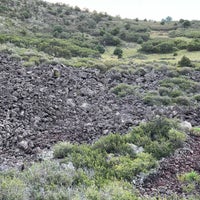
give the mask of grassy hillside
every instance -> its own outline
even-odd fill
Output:
[[[77,7],[72,7],[60,4],[52,4],[42,1],[32,1],[28,0],[20,1],[14,0],[8,1],[2,0],[0,8],[1,11],[0,20],[1,27],[0,34],[1,51],[6,51],[12,54],[14,58],[22,60],[25,66],[36,65],[46,62],[60,62],[76,66],[85,66],[89,67],[98,66],[101,68],[108,68],[107,62],[112,62],[113,50],[116,46],[120,46],[123,51],[123,58],[127,58],[119,63],[117,59],[113,59],[117,66],[133,61],[136,63],[142,63],[151,62],[156,60],[176,64],[179,59],[186,53],[189,45],[198,46],[198,39],[200,36],[198,32],[199,22],[195,21],[189,22],[188,26],[184,25],[186,20],[181,20],[178,22],[167,22],[163,24],[158,22],[134,19],[136,20],[122,19],[119,17],[114,17],[110,16],[106,13],[99,13],[95,12],[91,13],[87,10],[81,10]],[[190,58],[196,62],[198,62],[197,54],[190,51]],[[157,46],[152,50],[150,47],[154,41],[158,39]],[[151,54],[142,54],[137,51],[141,49],[141,43],[143,51]],[[177,52],[178,55],[174,57],[173,52]],[[199,48],[189,48],[196,51]],[[164,46],[167,43],[169,43],[168,47]],[[90,59],[81,59],[88,57]],[[188,44],[185,44],[186,40]]]

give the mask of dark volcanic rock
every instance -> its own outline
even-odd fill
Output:
[[[80,143],[85,142],[91,143],[102,135],[112,132],[116,132],[125,133],[131,126],[136,125],[141,121],[150,119],[155,115],[165,115],[169,117],[178,117],[190,121],[194,124],[199,123],[200,109],[185,109],[177,107],[149,107],[143,104],[139,96],[134,95],[130,95],[123,98],[117,98],[109,89],[124,81],[125,83],[139,86],[139,93],[142,94],[146,91],[158,88],[158,82],[166,76],[164,73],[151,71],[147,70],[145,75],[141,76],[136,73],[121,73],[114,71],[108,71],[105,75],[94,69],[80,69],[69,67],[62,65],[46,65],[34,67],[23,67],[18,63],[11,60],[8,56],[0,54],[0,156],[0,167],[9,162],[16,163],[25,159],[32,158],[39,149],[49,148],[54,143],[60,141],[67,140]]]
[[[154,173],[146,177],[143,181],[138,187],[143,195],[159,196],[173,194],[171,193],[175,193],[179,195],[186,196],[187,194],[186,192],[185,195],[181,184],[178,180],[176,176],[194,170],[198,172],[200,172],[199,164],[200,162],[200,137],[192,136],[188,136],[188,138],[183,148],[177,150],[174,155],[173,155],[168,158],[163,159],[160,163],[158,170]],[[195,191],[194,189],[194,194],[200,194],[200,191],[198,186]]]

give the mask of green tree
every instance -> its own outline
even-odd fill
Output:
[[[166,24],[165,23],[165,19],[162,19],[160,23],[162,25]]]
[[[116,47],[113,53],[113,54],[118,56],[118,58],[122,58],[123,52],[123,50],[121,48],[117,47]]]
[[[99,43],[96,47],[96,50],[100,51],[98,52],[101,53],[103,54],[105,52],[105,48],[101,45]]]
[[[171,16],[167,16],[165,20],[167,22],[171,22],[172,21],[172,17]]]
[[[181,67],[188,66],[186,67],[191,67],[192,65],[191,60],[187,57],[185,56],[184,55],[178,63]]]
[[[183,23],[183,27],[186,28],[190,27],[191,26],[191,22],[189,20],[185,20]]]

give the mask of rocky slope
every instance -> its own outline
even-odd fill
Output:
[[[1,54],[0,57],[0,144],[0,169],[4,169],[8,165],[16,165],[21,163],[28,159],[34,159],[36,154],[42,149],[49,148],[54,143],[65,140],[69,140],[72,142],[87,142],[91,143],[99,137],[110,132],[116,132],[125,133],[132,126],[149,119],[156,115],[165,115],[169,117],[177,117],[183,119],[189,119],[193,125],[200,124],[200,108],[187,108],[175,106],[164,107],[150,106],[146,106],[141,100],[141,96],[146,90],[158,88],[158,81],[167,76],[167,73],[152,70],[147,68],[145,73],[141,76],[140,74],[128,72],[121,73],[114,71],[110,71],[103,73],[94,69],[80,69],[69,67],[62,65],[46,65],[34,67],[22,67],[20,63],[14,61],[6,55]],[[139,86],[136,92],[141,95],[131,95],[121,98],[110,92],[111,88],[122,82]],[[196,73],[194,78],[200,77],[200,73]]]
[[[197,187],[191,192],[187,192],[183,190],[184,186],[184,184],[179,181],[177,177],[178,175],[193,171],[200,172],[200,137],[192,136],[188,136],[187,142],[185,144],[183,148],[177,150],[174,155],[161,161],[160,165],[157,171],[149,176],[143,180],[142,184],[138,187],[143,195],[160,196],[171,195],[175,193],[182,196],[187,197],[188,194],[194,194],[192,195],[200,194],[199,186],[195,186]]]

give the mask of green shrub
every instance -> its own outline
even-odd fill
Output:
[[[111,92],[112,92],[117,95],[117,96],[122,97],[133,94],[137,93],[135,92],[136,88],[135,86],[129,85],[124,83],[120,83],[122,84],[119,84],[113,88],[111,88]]]
[[[84,39],[87,41],[82,41],[82,39],[78,36],[68,40],[56,39],[47,38],[27,37],[8,35],[0,35],[0,43],[4,43],[9,42],[17,46],[17,47],[26,48],[36,48],[38,52],[39,51],[42,51],[50,55],[58,57],[63,57],[67,59],[72,57],[97,57],[99,56],[99,52],[96,48],[96,44],[95,46],[89,39]]]
[[[182,24],[184,28],[187,28],[191,26],[191,22],[188,20],[184,20],[184,22]]]
[[[184,67],[192,67],[192,65],[191,61],[188,57],[184,56],[183,56],[179,62],[178,61],[179,66]]]
[[[173,89],[170,93],[169,96],[174,98],[177,97],[181,96],[182,94],[182,92],[181,91],[177,89]]]
[[[171,91],[169,88],[164,87],[160,87],[159,90],[160,97],[161,96],[169,96],[169,95]]]
[[[132,184],[122,181],[114,181],[110,182],[106,185],[100,190],[100,200],[105,200],[109,199],[116,200],[138,200],[138,196],[137,191],[134,190]]]
[[[194,40],[188,44],[187,50],[190,51],[200,51],[200,40],[198,39],[196,39]]]
[[[172,40],[150,40],[142,44],[142,46],[140,50],[148,53],[170,53],[176,51],[178,48],[176,43]]]
[[[181,50],[183,49],[187,49],[188,45],[188,43],[184,40],[177,39],[173,42],[175,43],[177,48]]]
[[[116,177],[120,180],[126,180],[130,182],[134,179],[134,175],[135,176],[141,172],[146,172],[153,168],[155,168],[157,163],[155,159],[150,154],[146,153],[139,153],[135,159],[131,159],[129,156],[113,157],[109,162],[110,167],[111,167],[114,172]]]
[[[194,71],[194,69],[190,67],[181,67],[178,71],[179,74],[182,75],[186,76],[190,74]]]
[[[199,182],[200,182],[200,176],[196,171],[192,171],[190,172],[189,172],[182,174],[178,176],[179,181],[184,182],[189,182],[190,183],[194,181]]]
[[[20,179],[24,181],[30,192],[30,195],[32,199],[40,199],[49,200],[53,198],[54,197],[62,199],[62,198],[66,197],[70,197],[69,191],[65,189],[68,188],[72,185],[76,172],[73,166],[63,166],[58,163],[59,162],[51,161],[46,161],[41,163],[35,164],[21,174],[20,175]]]
[[[197,102],[200,102],[200,94],[198,94],[193,97]]]
[[[117,56],[119,57],[117,58],[122,58],[123,52],[124,51],[120,48],[118,47],[117,46],[114,50],[113,54]]]
[[[143,146],[146,152],[150,153],[151,154],[158,159],[170,155],[176,148],[180,147],[185,139],[186,138],[184,133],[180,132],[177,130],[178,126],[176,123],[167,119],[157,118],[159,119],[156,119],[151,122],[145,124],[141,124],[140,126],[135,128],[131,131],[130,136],[129,136],[133,143],[139,146]]]
[[[110,34],[111,33],[105,33],[102,37],[101,41],[103,45],[104,44],[105,44],[109,46],[109,45],[114,46],[120,45],[121,42],[119,38]]]
[[[87,194],[85,194],[87,199],[90,200],[101,200],[101,197],[98,187],[97,187],[93,185],[93,186],[87,188],[86,193]]]
[[[63,33],[61,32],[63,32],[63,30],[62,26],[58,25],[56,25],[55,27],[54,25],[53,32]]]
[[[137,39],[137,43],[140,44],[141,44],[145,41],[141,38],[143,37],[141,37]]]
[[[174,51],[175,49],[175,45],[174,47],[173,43],[165,42],[163,42],[159,44],[155,47],[156,53],[170,53]]]
[[[199,137],[200,135],[200,127],[193,127],[191,131],[191,134]]]
[[[157,105],[170,105],[172,102],[170,97],[164,96],[160,96],[154,95],[156,96],[148,94],[143,98],[143,102],[148,105],[150,106]]]
[[[193,93],[198,92],[199,88],[199,83],[195,82],[194,81],[189,79],[185,77],[184,78],[182,77],[175,77],[171,78],[167,78],[163,80],[160,81],[160,86],[164,87],[171,88],[171,89],[176,88],[184,92]]]
[[[99,53],[103,54],[105,52],[105,48],[101,45],[99,43],[96,47],[96,48],[99,52]]]
[[[190,99],[188,97],[182,96],[180,96],[175,98],[174,97],[173,102],[179,105],[189,106],[190,104]]]
[[[102,137],[92,145],[93,150],[94,149],[98,149],[100,151],[107,151],[105,152],[109,154],[122,155],[128,155],[134,158],[135,154],[129,145],[127,144],[126,137],[123,136],[119,134],[109,134],[109,135]]]
[[[74,150],[66,157],[65,162],[72,162],[76,168],[82,168],[93,169],[93,168],[106,165],[105,158],[106,158],[106,154],[103,152],[101,152],[97,149],[93,149],[86,145],[82,145],[80,146],[74,147]]]
[[[26,186],[24,182],[18,178],[14,177],[12,177],[6,176],[8,177],[2,176],[0,174],[0,199],[3,200],[15,200],[19,199],[22,200],[26,200],[28,198],[26,190]]]
[[[169,140],[173,147],[175,149],[180,147],[186,139],[186,134],[177,130],[172,128],[172,129],[169,130],[168,134]]]
[[[177,175],[178,180],[182,183],[182,188],[184,192],[189,193],[196,191],[196,187],[200,182],[200,175],[195,171],[190,171],[192,172],[188,172],[183,174]]]
[[[26,62],[23,62],[22,66],[23,65],[25,67],[30,67],[35,65],[35,63],[33,62],[28,62],[30,61]]]
[[[141,33],[143,32],[138,33],[129,31],[124,31],[120,33],[120,38],[125,41],[130,42],[137,42],[139,44],[143,43],[144,41],[148,41],[150,37],[150,34],[148,33]]]
[[[56,144],[54,147],[54,153],[53,153],[55,158],[62,158],[66,157],[66,156],[74,151],[75,146],[72,144],[68,142],[63,142]]]

